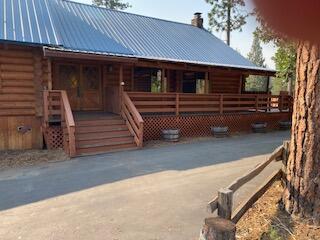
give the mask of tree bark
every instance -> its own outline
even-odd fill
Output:
[[[230,42],[231,26],[231,9],[232,5],[230,4],[232,4],[230,0],[228,2],[227,17],[227,23],[226,38],[226,42],[228,46],[230,46]]]
[[[297,215],[307,220],[312,220],[314,224],[320,224],[320,89],[319,66],[320,60],[319,49],[319,45],[306,42],[300,42],[297,51],[297,79],[295,91],[291,138],[290,151],[287,167],[287,178],[286,187],[283,196],[284,207],[290,214]]]

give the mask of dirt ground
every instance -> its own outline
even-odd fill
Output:
[[[283,188],[280,182],[276,182],[263,196],[242,218],[237,225],[237,239],[242,240],[320,240],[320,227],[309,225],[298,220],[294,219],[285,212],[279,208],[279,204],[283,190]]]
[[[70,158],[61,150],[27,150],[21,151],[23,150],[15,151],[0,151],[0,170],[19,167],[24,167],[36,165],[42,163],[50,162],[63,161],[67,160]]]

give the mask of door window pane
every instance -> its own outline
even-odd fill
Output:
[[[60,82],[62,89],[67,89],[65,90],[72,89],[78,89],[79,87],[79,68],[75,65],[60,65],[59,68],[59,74]]]
[[[83,82],[83,84],[87,90],[99,90],[100,84],[100,74],[99,67],[95,66],[84,66],[82,70]]]

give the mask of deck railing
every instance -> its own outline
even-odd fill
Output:
[[[75,131],[75,123],[72,112],[71,107],[67,95],[66,91],[62,90],[47,90],[43,92],[44,102],[44,127],[48,127],[50,121],[58,121],[65,125],[67,132],[68,139],[65,142],[65,151],[72,157],[76,155]]]
[[[291,96],[281,95],[259,94],[198,94],[176,93],[158,93],[136,92],[128,92],[128,95],[140,113],[173,113],[177,115],[181,113],[199,112],[220,113],[220,114],[232,112],[247,112],[270,111],[276,110],[281,111],[289,111],[291,108]]]
[[[126,92],[123,92],[122,97],[122,103],[121,112],[122,116],[126,121],[127,127],[128,125],[129,130],[134,137],[134,139],[138,147],[142,147],[143,145],[143,128],[144,122],[142,117],[136,107],[131,100]]]

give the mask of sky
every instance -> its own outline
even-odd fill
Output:
[[[190,23],[194,13],[199,12],[203,13],[204,23],[204,27],[208,29],[208,19],[207,14],[210,10],[210,5],[205,2],[205,0],[135,0],[124,0],[124,2],[129,2],[132,7],[124,11],[168,20],[170,20],[185,23]],[[234,31],[231,35],[231,47],[239,51],[245,58],[250,50],[253,39],[253,32],[257,25],[254,17],[250,17],[247,21],[247,24],[243,27],[242,31]],[[263,52],[268,68],[274,68],[274,63],[271,59],[275,52],[275,47],[271,44],[263,45]],[[223,40],[225,40],[225,33],[221,33],[213,32],[213,34]],[[72,0],[74,1],[91,4],[93,0]],[[252,9],[252,4],[250,0],[246,0],[247,4],[246,8],[249,10]]]

